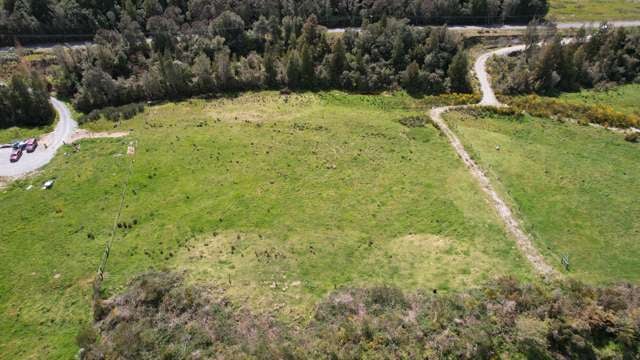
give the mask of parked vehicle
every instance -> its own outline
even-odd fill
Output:
[[[44,183],[42,189],[45,190],[51,189],[53,187],[55,180],[51,179],[53,180],[49,180]]]
[[[14,148],[10,156],[10,162],[14,163],[20,160],[21,157],[23,153],[23,149],[21,148]]]
[[[12,147],[14,150],[19,149],[24,150],[25,145],[26,145],[24,141],[20,141],[16,140],[12,142]]]
[[[38,145],[38,142],[36,138],[29,138],[31,139],[27,139],[25,143],[25,148],[27,152],[27,153],[31,153],[35,151]]]

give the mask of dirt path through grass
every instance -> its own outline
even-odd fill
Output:
[[[506,55],[521,50],[525,47],[521,45],[494,50],[479,56],[474,65],[474,69],[478,78],[483,96],[481,102],[476,105],[455,106],[434,108],[430,113],[430,117],[447,137],[451,145],[470,171],[472,176],[478,181],[483,191],[489,198],[491,203],[504,223],[509,232],[515,239],[520,250],[529,261],[535,270],[545,278],[558,275],[554,268],[548,264],[535,246],[530,236],[523,231],[520,223],[516,218],[510,208],[495,190],[486,174],[473,160],[464,147],[459,139],[450,129],[444,120],[442,115],[449,111],[474,106],[504,106],[498,101],[492,88],[486,68],[486,62],[492,55]]]

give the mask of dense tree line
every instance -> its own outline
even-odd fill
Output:
[[[175,22],[162,18],[152,24],[155,30],[152,42],[147,42],[140,26],[136,21],[125,15],[115,30],[99,30],[95,38],[95,45],[85,49],[68,50],[56,49],[59,69],[55,86],[60,93],[74,98],[74,104],[82,111],[146,100],[176,99],[200,94],[263,89],[341,89],[360,92],[374,92],[402,87],[413,93],[470,92],[467,57],[459,46],[460,41],[445,28],[417,28],[408,25],[408,21],[389,18],[365,25],[361,31],[348,31],[342,36],[330,36],[313,15],[305,21],[297,17],[286,17],[280,22],[261,17],[248,31],[233,25],[243,23],[242,17],[228,10],[209,23],[206,35],[177,35]]]
[[[14,126],[38,126],[47,125],[51,123],[55,117],[55,113],[52,107],[48,101],[49,97],[45,80],[35,71],[30,72],[25,70],[14,75],[8,84],[0,84],[0,128],[6,128]]]
[[[527,47],[518,57],[496,59],[496,65],[494,70],[496,86],[507,94],[531,93],[552,94],[562,91],[575,91],[581,88],[604,87],[610,85],[640,82],[640,32],[636,29],[614,28],[605,24],[589,37],[583,29],[571,43],[564,43],[559,36],[552,36],[540,45],[541,37],[533,26],[528,30]]]
[[[304,0],[300,1],[292,0],[127,0],[107,1],[85,0],[3,0],[0,9],[0,34],[41,34],[41,37],[22,37],[22,41],[57,40],[51,34],[94,34],[99,28],[115,29],[125,15],[138,23],[146,31],[153,32],[157,26],[165,26],[167,21],[175,22],[175,31],[191,33],[205,31],[211,22],[227,11],[234,11],[243,22],[226,23],[233,26],[251,25],[262,17],[278,22],[287,17],[297,17],[306,18],[315,14],[322,24],[330,27],[343,26],[359,26],[363,20],[374,22],[386,17],[409,18],[414,25],[486,23],[507,22],[526,22],[535,17],[544,17],[548,10],[547,0]],[[1,36],[0,40],[7,44],[13,42],[14,36]]]

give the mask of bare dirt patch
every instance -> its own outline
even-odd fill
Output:
[[[72,143],[85,139],[108,138],[116,138],[128,136],[129,132],[125,131],[111,132],[93,132],[83,129],[79,129],[72,135],[70,139],[70,143]]]
[[[0,177],[0,190],[4,189],[9,183],[10,182],[10,178],[6,177]]]

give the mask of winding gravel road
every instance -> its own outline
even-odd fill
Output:
[[[479,105],[484,106],[503,106],[498,100],[492,87],[489,75],[486,70],[486,64],[489,59],[494,56],[505,56],[515,52],[521,51],[525,49],[525,45],[517,45],[498,49],[480,55],[474,64],[474,71],[479,82],[482,95],[482,99]]]
[[[31,153],[24,153],[21,159],[15,163],[10,163],[9,158],[12,149],[0,149],[0,177],[7,177],[14,178],[26,175],[40,168],[50,162],[54,157],[56,152],[64,143],[69,141],[77,128],[77,123],[72,118],[71,113],[65,104],[55,98],[51,98],[50,101],[57,112],[59,117],[58,122],[53,132],[42,137],[35,152]]]
[[[549,265],[534,245],[530,236],[526,233],[508,205],[495,190],[491,183],[489,178],[467,152],[459,139],[449,127],[443,118],[443,114],[449,111],[474,106],[505,106],[498,101],[491,86],[490,77],[486,70],[486,61],[494,55],[504,56],[524,49],[524,45],[518,45],[495,50],[485,53],[478,57],[474,65],[474,70],[479,81],[482,94],[482,99],[480,103],[475,105],[451,106],[431,109],[430,116],[447,138],[451,145],[470,171],[472,175],[478,182],[482,190],[486,194],[508,231],[515,240],[521,252],[527,259],[538,273],[547,279],[558,275],[554,268]]]

